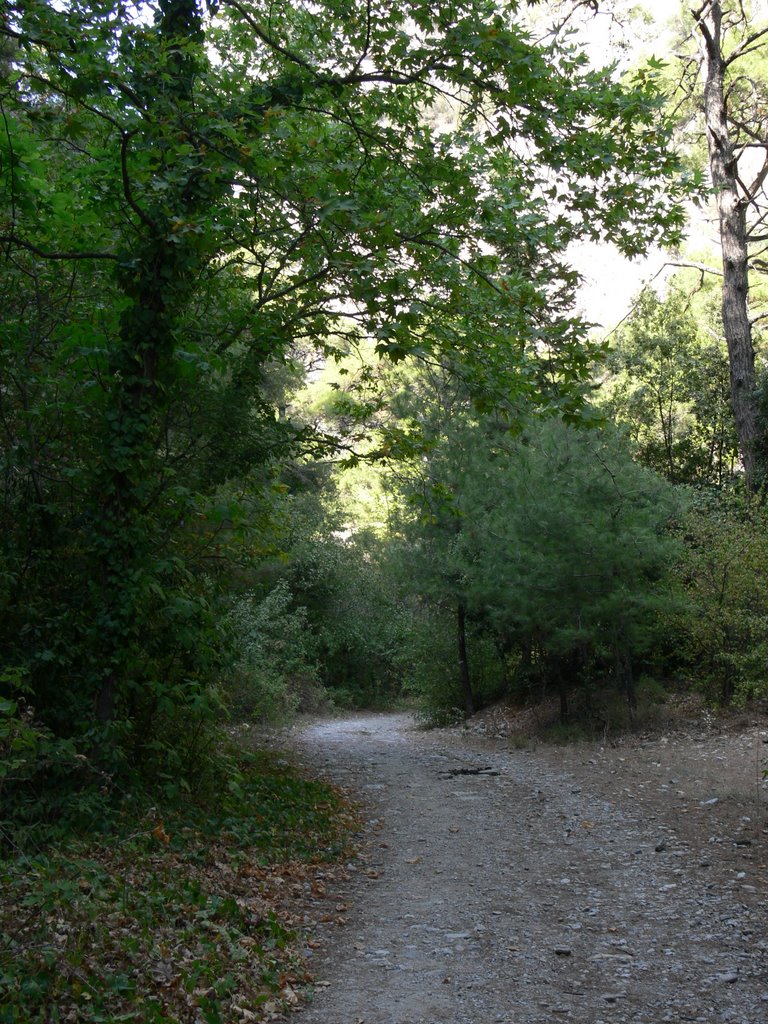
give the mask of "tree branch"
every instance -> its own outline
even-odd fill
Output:
[[[353,67],[352,73],[358,73],[364,61],[368,54],[370,48],[372,24],[372,17],[371,0],[367,0],[366,5],[366,34],[363,49]]]
[[[729,66],[740,57],[756,49],[752,44],[768,33],[768,27],[767,27],[752,33],[723,61],[725,67]]]
[[[492,279],[469,261],[454,253],[446,246],[436,240],[427,238],[420,238],[416,236],[399,235],[400,240],[405,244],[411,244],[436,249],[442,252],[467,269],[498,294],[504,296],[504,291]]]
[[[707,0],[698,10],[691,9],[690,13],[693,17],[704,39],[707,49],[710,54],[715,54],[717,51],[717,46],[709,27],[704,20],[705,12],[709,13],[706,8],[711,7],[711,0]],[[716,33],[719,34],[719,24],[716,27]]]
[[[723,277],[723,271],[700,262],[696,261],[666,261],[657,273],[652,277],[648,283],[656,278],[661,271],[667,267],[674,267],[696,269],[702,272],[711,274]]]
[[[129,205],[145,226],[154,232],[157,230],[157,226],[149,216],[135,201],[133,197],[128,170],[127,161],[127,152],[130,139],[136,132],[123,133],[121,144],[121,172],[124,196]]]
[[[316,77],[318,72],[311,64],[298,54],[283,46],[260,25],[238,0],[223,0],[224,4],[236,10],[253,31],[258,38],[273,50],[298,66],[313,73]]]
[[[768,153],[766,155],[763,166],[757,174],[751,186],[748,194],[751,200],[754,202],[754,198],[768,176]]]
[[[438,61],[425,65],[413,72],[406,74],[384,69],[367,72],[360,72],[360,59],[348,74],[333,74],[321,71],[299,54],[282,45],[253,18],[238,0],[222,0],[222,2],[236,10],[262,42],[294,64],[310,72],[318,84],[353,85],[361,85],[376,82],[395,85],[427,84],[428,75],[432,72],[441,72],[455,73],[456,69]],[[465,82],[488,91],[498,93],[503,90],[473,74],[464,72],[462,76]]]
[[[648,280],[644,282],[640,290],[640,295],[668,267],[674,267],[694,269],[698,270],[702,275],[702,284],[703,282],[703,274],[708,273],[722,277],[723,271],[697,261],[680,261],[670,260],[664,262],[661,266]],[[639,300],[632,304],[625,316],[602,338],[603,342],[607,341],[630,317],[637,307]]]
[[[113,253],[93,251],[77,251],[51,252],[44,249],[11,233],[12,234],[0,234],[0,244],[6,244],[15,245],[36,255],[43,259],[57,261],[90,259],[120,261],[121,257]]]

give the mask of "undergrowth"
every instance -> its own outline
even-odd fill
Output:
[[[123,820],[110,836],[71,838],[35,852],[18,851],[0,862],[0,1024],[87,1024],[203,1022],[209,1024],[264,1020],[298,1001],[300,988],[310,981],[297,948],[304,922],[302,901],[322,895],[319,864],[327,877],[335,860],[348,853],[355,815],[340,793],[327,785],[300,777],[270,757],[249,755],[236,779],[214,805],[186,805],[164,813],[151,807],[140,821]]]

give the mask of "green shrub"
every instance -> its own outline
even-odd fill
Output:
[[[307,608],[310,623],[317,636],[317,654],[321,680],[336,704],[349,706],[387,706],[401,694],[401,684],[397,655],[402,647],[408,627],[401,589],[390,561],[386,544],[371,534],[360,534],[346,540],[315,537],[294,552],[291,580],[292,590]]]
[[[111,779],[93,760],[78,750],[73,740],[57,738],[49,729],[36,720],[34,710],[24,696],[14,700],[0,698],[0,855],[21,853],[28,847],[34,848],[74,831],[100,831],[113,820],[113,810],[110,803]],[[6,672],[3,680],[7,685],[10,676]]]
[[[428,461],[416,465],[406,493],[413,512],[403,516],[404,562],[425,604],[450,610],[463,606],[473,631],[470,676],[476,706],[483,706],[482,688],[497,689],[494,680],[516,673],[518,689],[560,696],[563,721],[568,717],[568,697],[597,677],[612,684],[632,706],[636,702],[635,671],[656,645],[659,613],[671,606],[669,575],[679,548],[667,527],[683,505],[683,496],[666,481],[630,460],[623,438],[613,429],[576,430],[557,420],[530,420],[518,435],[490,417],[473,424],[455,419]],[[442,640],[436,641],[433,655],[427,638],[423,691],[436,691],[443,676],[444,706],[464,706],[452,691],[458,670],[441,670]]]
[[[236,652],[236,660],[224,687],[234,715],[275,721],[289,717],[300,710],[311,710],[323,702],[324,697],[320,684],[318,664],[318,642],[310,626],[306,608],[294,606],[292,592],[286,580],[280,580],[263,599],[250,594],[239,599],[230,613],[229,620]]]
[[[702,505],[686,517],[681,527],[687,549],[678,569],[679,583],[688,600],[686,609],[671,617],[669,625],[677,641],[683,667],[694,685],[710,702],[725,705],[768,696],[768,510],[756,504],[746,506],[735,498]]]

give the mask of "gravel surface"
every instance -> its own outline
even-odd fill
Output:
[[[731,735],[661,736],[610,747],[597,745],[516,747],[510,738],[484,728],[424,733],[408,715],[386,714],[317,722],[293,731],[291,743],[309,769],[349,788],[363,803],[367,827],[363,852],[336,893],[343,926],[330,918],[306,949],[317,986],[312,1002],[300,1015],[301,1024],[546,1024],[561,1020],[592,1024],[658,1024],[683,1021],[764,1024],[768,1019],[768,934],[766,930],[766,806],[761,770],[768,734],[757,725]]]

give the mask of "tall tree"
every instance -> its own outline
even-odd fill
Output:
[[[710,176],[717,208],[723,272],[722,299],[722,320],[729,353],[731,384],[731,401],[747,487],[754,491],[761,483],[766,469],[758,465],[758,442],[761,429],[755,383],[755,356],[751,329],[756,319],[749,307],[750,270],[760,265],[761,246],[768,238],[765,229],[768,208],[765,184],[768,173],[768,141],[765,109],[766,81],[752,66],[755,53],[763,48],[768,27],[752,29],[743,5],[708,0],[691,12],[700,43],[699,65],[702,85],[702,101]]]

